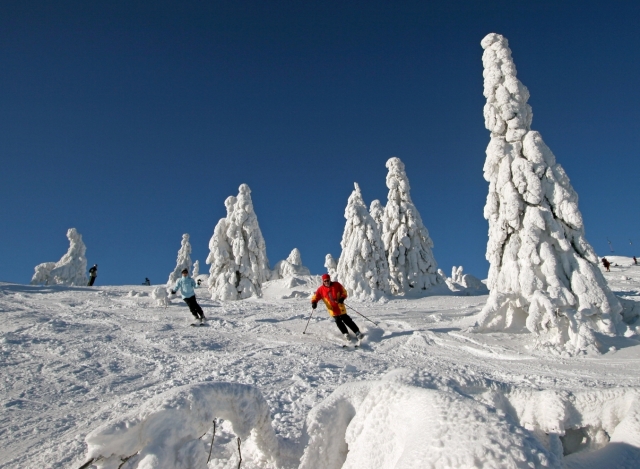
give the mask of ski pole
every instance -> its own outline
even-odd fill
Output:
[[[310,315],[304,330],[303,333],[304,334],[305,334],[311,318],[313,314],[314,310],[312,308],[312,311]]]
[[[368,318],[364,315],[348,305],[344,303],[347,308],[348,308],[352,310],[367,320],[371,322],[377,326],[379,324],[375,322]]]

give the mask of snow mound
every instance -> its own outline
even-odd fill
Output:
[[[153,289],[151,294],[151,298],[155,301],[156,306],[169,306],[170,302],[167,290],[164,286],[158,286]]]
[[[301,298],[309,298],[322,283],[321,277],[316,275],[299,275],[280,279],[272,280],[263,284],[263,298],[271,300]]]
[[[490,183],[484,214],[489,223],[489,237],[486,254],[490,267],[487,283],[490,296],[478,319],[477,331],[514,330],[527,329],[538,336],[538,346],[572,354],[591,351],[597,353],[599,345],[594,331],[611,337],[627,331],[620,314],[622,307],[609,288],[598,266],[598,259],[591,245],[587,242],[577,195],[564,171],[538,132],[531,130],[532,114],[528,101],[530,92],[516,77],[516,70],[507,41],[503,36],[492,33],[483,38],[484,94],[487,100],[484,110],[485,125],[492,135],[486,151],[484,177]]]
[[[310,275],[310,270],[302,264],[301,253],[297,248],[294,248],[286,259],[278,262],[274,267],[271,279],[274,280],[282,278],[291,277],[302,275]]]
[[[86,286],[88,282],[86,274],[87,261],[85,255],[86,251],[86,247],[82,241],[82,237],[75,228],[70,228],[67,232],[67,237],[70,243],[70,246],[66,254],[56,263],[50,262],[42,263],[35,267],[35,273],[31,281],[32,286],[41,284],[52,285]]]
[[[279,442],[271,425],[269,407],[263,396],[256,388],[242,384],[221,382],[196,384],[177,388],[152,398],[135,411],[106,423],[87,435],[88,456],[99,469],[117,469],[125,459],[130,458],[127,467],[133,469],[206,469],[208,450],[200,437],[210,429],[214,419],[219,418],[230,421],[235,434],[245,443],[249,440],[256,447],[259,458],[268,463],[277,464],[279,460]]]
[[[463,266],[458,266],[460,267],[453,266],[451,277],[447,278],[443,271],[439,270],[440,275],[445,279],[445,283],[452,292],[463,295],[483,295],[488,293],[488,290],[485,284],[478,278],[470,274],[463,274]]]
[[[309,413],[306,424],[309,442],[301,459],[300,469],[352,469],[370,467],[395,468],[515,468],[562,468],[561,460],[546,449],[532,434],[509,419],[502,418],[490,407],[456,393],[421,388],[393,382],[392,381],[349,383],[341,386],[328,398]]]
[[[167,284],[168,287],[173,287],[177,281],[177,280],[181,278],[181,271],[186,268],[191,274],[193,264],[190,256],[192,249],[189,240],[189,234],[184,233],[182,236],[181,247],[178,252],[176,267],[169,277]]]

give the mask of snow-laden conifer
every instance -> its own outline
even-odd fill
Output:
[[[344,215],[346,222],[341,243],[342,250],[337,267],[337,274],[340,281],[347,290],[350,296],[361,299],[378,299],[384,294],[389,292],[389,272],[384,247],[377,224],[368,211],[362,197],[359,185],[355,182],[355,188],[348,200]]]
[[[410,188],[404,165],[399,158],[393,157],[388,160],[386,164],[388,171],[386,182],[388,189],[388,202],[384,209],[384,214],[382,226],[382,237],[387,255],[390,274],[390,283],[391,293],[396,294],[405,293],[412,289],[427,289],[439,282],[441,277],[437,274],[437,264],[432,252],[433,243],[418,211],[412,201],[410,195]]]
[[[184,233],[182,236],[181,246],[178,252],[176,266],[174,270],[170,275],[167,284],[170,287],[174,286],[176,281],[181,277],[181,272],[184,268],[188,268],[190,275],[192,272],[192,268],[193,264],[190,256],[192,249],[189,240],[189,234]]]
[[[271,279],[274,280],[289,277],[304,275],[310,275],[310,270],[302,264],[301,253],[297,248],[294,248],[286,259],[278,262],[274,267]]]
[[[324,267],[326,268],[326,272],[330,275],[333,280],[338,280],[337,277],[337,262],[330,253],[325,256],[325,260]]]
[[[266,245],[259,226],[253,207],[249,185],[243,184],[239,188],[239,193],[237,197],[229,197],[225,202],[227,210],[227,218],[219,220],[209,244],[210,252],[206,262],[210,265],[209,289],[213,299],[228,300],[244,299],[253,296],[261,296],[261,289],[262,283],[270,279],[271,273],[266,252]]]
[[[592,330],[611,336],[626,328],[621,322],[621,305],[608,287],[598,267],[598,258],[586,239],[581,213],[578,208],[578,197],[565,172],[538,132],[531,131],[532,111],[527,102],[529,95],[527,88],[516,78],[516,70],[507,41],[503,36],[491,33],[482,40],[484,73],[484,96],[488,99],[484,109],[485,126],[492,134],[487,149],[483,175],[490,184],[484,214],[489,223],[489,236],[486,257],[490,264],[488,279],[490,296],[479,317],[478,330],[518,329],[525,325],[530,332],[540,335],[541,343],[554,345],[570,352],[596,348],[597,342]]]
[[[87,262],[85,255],[86,251],[86,247],[82,241],[82,237],[74,227],[67,230],[67,237],[70,243],[68,251],[57,263],[49,262],[41,264],[35,267],[35,272],[30,284],[60,285],[79,286],[86,286],[88,282],[86,274]]]
[[[376,223],[379,231],[382,235],[383,226],[384,212],[384,208],[378,199],[372,201],[370,205],[370,212],[371,216]]]
[[[199,263],[199,259],[198,261],[197,259],[193,265],[193,270],[191,274],[191,276],[195,279],[199,274],[199,270],[200,266]]]

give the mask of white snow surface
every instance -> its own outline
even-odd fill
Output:
[[[342,250],[337,267],[337,277],[353,298],[377,300],[390,293],[389,280],[389,270],[384,247],[378,225],[369,213],[363,200],[359,185],[355,182],[355,188],[349,198],[344,214],[346,221],[341,244]]]
[[[82,235],[77,232],[76,228],[69,228],[66,235],[70,244],[68,251],[58,262],[45,262],[35,267],[35,272],[30,284],[34,285],[57,285],[80,286],[86,286],[88,282],[86,271],[87,267],[86,252],[86,247],[82,240]]]
[[[516,70],[507,41],[503,36],[492,33],[483,38],[484,94],[487,100],[484,110],[485,125],[492,135],[486,151],[484,177],[490,183],[484,214],[489,223],[489,237],[486,254],[490,267],[487,284],[490,291],[490,297],[478,321],[477,331],[511,330],[516,331],[525,329],[537,335],[540,346],[553,348],[560,352],[581,353],[596,351],[598,346],[596,333],[612,336],[628,332],[622,314],[623,308],[608,286],[600,270],[596,254],[586,239],[581,213],[578,208],[578,197],[565,172],[538,132],[531,130],[532,115],[527,88],[516,78]]]
[[[247,184],[240,184],[238,197],[229,196],[225,201],[227,212],[227,217],[219,220],[209,244],[210,252],[206,262],[211,266],[208,283],[212,299],[227,300],[235,300],[248,298],[252,296],[260,297],[262,284],[271,278],[271,272],[266,252],[266,244],[259,226],[257,217],[254,211],[251,196],[251,190]]]
[[[386,162],[388,173],[386,179],[386,184],[389,190],[387,204],[384,208],[384,215],[382,219],[382,237],[387,255],[390,274],[390,286],[392,294],[405,294],[413,290],[424,290],[439,283],[441,279],[437,272],[437,264],[432,252],[433,243],[417,209],[411,199],[409,181],[405,171],[405,166],[399,158],[393,157]],[[378,207],[372,204],[372,209],[374,216],[378,217]]]
[[[191,275],[193,264],[190,256],[192,249],[189,240],[189,234],[184,233],[182,236],[181,246],[178,252],[175,270],[170,275],[167,283],[167,287],[173,287],[177,280],[181,278],[181,271],[186,267]]]
[[[90,468],[129,469],[238,468],[238,436],[241,440],[242,468],[525,468],[638,468],[640,458],[640,337],[597,334],[601,354],[580,356],[558,355],[536,347],[533,334],[509,332],[469,333],[488,295],[458,296],[447,288],[426,290],[424,295],[391,299],[385,304],[347,300],[349,305],[379,324],[374,325],[353,312],[352,317],[367,336],[360,349],[342,348],[339,331],[325,312],[315,311],[303,336],[310,313],[309,296],[321,282],[319,276],[300,276],[263,283],[263,297],[237,301],[219,301],[197,296],[209,320],[206,327],[190,327],[191,316],[184,301],[175,300],[166,308],[155,304],[152,285],[82,287],[0,284],[0,349],[2,369],[0,384],[0,468],[77,468],[96,457]],[[611,272],[603,274],[615,294],[635,306],[640,295],[640,268],[627,258],[611,257]],[[213,419],[216,423],[215,441],[211,447]]]
[[[310,275],[310,270],[302,264],[301,254],[298,248],[294,248],[286,259],[278,262],[274,267],[271,277],[272,280],[275,280],[288,277],[299,276],[306,276]]]

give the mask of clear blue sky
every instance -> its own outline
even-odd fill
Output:
[[[484,279],[489,265],[484,259],[488,225],[481,215],[488,188],[481,174],[489,136],[483,121],[481,38],[493,31],[508,37],[521,81],[530,89],[534,125],[563,165],[579,195],[588,239],[600,255],[609,253],[608,237],[619,255],[640,254],[639,187],[640,177],[640,2],[624,1],[329,1],[121,1],[87,2],[4,0],[0,8],[0,280],[27,284],[37,263],[57,260],[67,251],[66,229],[75,226],[84,237],[89,264],[99,263],[98,284],[140,284],[147,276],[155,283],[165,282],[174,265],[182,233],[190,233],[194,258],[204,264],[214,226],[225,213],[223,201],[243,183],[249,184],[272,266],[297,246],[312,273],[322,273],[325,253],[339,256],[345,205],[356,181],[368,205],[375,197],[386,203],[385,161],[395,155],[405,163],[415,203],[435,244],[434,255],[447,274],[455,264]]]

